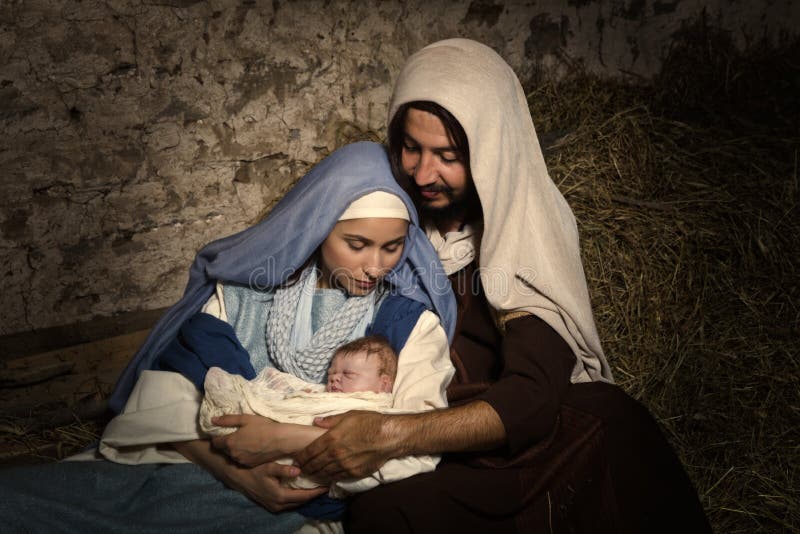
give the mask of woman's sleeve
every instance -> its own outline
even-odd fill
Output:
[[[175,369],[147,370],[141,374],[122,412],[110,421],[103,434],[98,449],[101,455],[114,462],[130,464],[149,463],[180,463],[188,461],[168,444],[175,442],[206,438],[200,432],[197,419],[203,395],[193,382],[180,373],[172,371],[183,368],[179,365]],[[223,294],[223,284],[217,283],[215,291],[202,308],[202,312],[208,315],[199,314],[192,318],[227,323],[228,317]],[[247,376],[255,374],[252,370],[226,364],[227,360],[204,359],[187,349],[186,356],[191,363],[195,358],[204,378],[206,368],[212,365]],[[206,347],[207,341],[200,340],[197,349],[210,349],[209,355],[230,356],[233,352],[229,343],[217,350]],[[249,366],[249,356],[245,355],[233,360]],[[226,335],[232,343],[237,340],[232,332]]]
[[[446,389],[455,371],[450,359],[449,346],[446,335],[437,316],[431,312],[427,311],[422,313],[398,357],[397,374],[393,389],[393,409],[412,413],[447,407]]]
[[[128,399],[122,412],[111,420],[104,430],[98,448],[99,453],[110,461],[126,464],[161,463],[187,463],[187,459],[169,446],[170,443],[203,438],[198,427],[198,416],[202,395],[191,381],[179,373],[169,371],[147,370],[142,372]],[[202,308],[203,312],[227,322],[222,283],[218,283],[215,291]]]
[[[111,420],[102,435],[98,450],[106,459],[124,464],[161,463],[187,463],[187,459],[171,448],[170,443],[203,438],[198,427],[198,414],[202,396],[193,383],[180,374],[175,372],[146,370],[142,372],[122,412]]]
[[[412,413],[447,407],[446,389],[454,373],[454,369],[450,360],[447,337],[436,315],[426,310],[419,318],[398,358],[398,368],[393,393],[392,413]],[[403,479],[418,474],[435,470],[440,458],[431,454],[390,459],[379,470],[368,477],[354,481],[338,482],[331,490],[332,497],[365,491],[378,485]]]

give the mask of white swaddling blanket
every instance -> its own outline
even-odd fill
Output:
[[[222,435],[234,432],[235,428],[217,426],[210,422],[212,417],[236,413],[260,415],[282,423],[312,424],[315,417],[323,417],[353,410],[388,411],[392,405],[392,394],[367,391],[347,393],[325,391],[325,385],[307,382],[290,374],[269,367],[264,369],[251,381],[241,376],[230,374],[220,368],[212,367],[207,373],[205,381],[205,395],[200,408],[199,421],[202,430],[211,435]]]
[[[234,432],[237,428],[216,426],[211,422],[211,418],[227,414],[253,414],[267,417],[278,422],[311,425],[315,417],[324,417],[352,410],[364,410],[396,413],[401,410],[391,410],[393,397],[391,393],[378,393],[367,391],[346,393],[325,391],[325,385],[311,383],[273,368],[265,368],[251,381],[239,375],[232,374],[213,366],[207,373],[204,386],[205,394],[199,410],[199,425],[204,432],[212,436],[225,435]],[[300,476],[283,482],[285,486],[297,489],[315,488],[321,485],[307,477]],[[338,497],[361,490],[360,486],[349,483],[338,483],[331,487],[331,496]],[[291,458],[283,458],[278,463],[291,464]]]

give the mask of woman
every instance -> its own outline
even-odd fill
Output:
[[[265,504],[264,494],[270,494],[269,504],[275,511],[305,502],[324,490],[287,490],[276,479],[300,474],[296,467],[268,464],[246,469],[212,448],[197,432],[198,379],[211,364],[249,374],[268,365],[321,381],[334,347],[369,331],[385,334],[400,352],[394,404],[414,411],[444,406],[443,391],[453,372],[447,355],[447,335],[454,330],[454,302],[435,255],[417,224],[413,205],[393,179],[383,147],[372,143],[357,143],[333,153],[297,183],[263,223],[203,248],[194,262],[185,296],[164,316],[122,376],[110,404],[122,413],[107,427],[99,451],[116,462],[147,465],[125,466],[109,462],[55,464],[6,474],[2,481],[2,519],[13,528],[128,531],[216,531],[233,528],[256,528],[287,533],[306,521],[296,513],[272,514],[243,496]],[[337,299],[320,317],[316,294]],[[222,338],[226,351],[205,350],[204,341]],[[272,423],[273,436],[280,435],[280,425]],[[204,322],[202,328],[192,330],[194,321]],[[192,338],[198,331],[207,338]],[[33,513],[47,507],[47,514]]]

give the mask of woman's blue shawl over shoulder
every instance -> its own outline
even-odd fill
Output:
[[[231,236],[210,243],[198,253],[191,267],[187,287],[182,298],[165,313],[122,374],[109,400],[110,409],[120,413],[141,371],[150,368],[156,358],[176,335],[181,325],[199,311],[214,291],[217,282],[243,284],[263,289],[283,284],[293,272],[302,266],[327,236],[350,203],[369,192],[384,191],[397,194],[407,206],[411,220],[403,254],[398,264],[386,278],[393,292],[421,303],[439,316],[450,341],[455,331],[456,308],[455,299],[448,279],[442,268],[435,251],[419,226],[417,214],[412,202],[393,177],[384,146],[374,143],[362,142],[343,147],[327,157],[302,178],[274,208],[266,219],[254,226]]]

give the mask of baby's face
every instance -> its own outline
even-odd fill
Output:
[[[391,379],[386,375],[379,375],[379,357],[369,357],[364,353],[358,353],[338,354],[334,356],[328,371],[327,392],[354,392],[358,391],[391,392]]]

